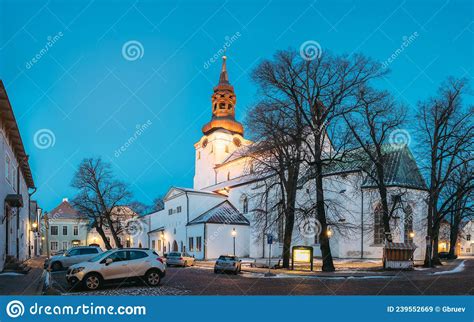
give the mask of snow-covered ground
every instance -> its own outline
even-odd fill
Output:
[[[463,271],[465,266],[465,261],[462,261],[458,266],[451,270],[446,271],[434,272],[433,275],[440,275],[453,274],[458,273]]]

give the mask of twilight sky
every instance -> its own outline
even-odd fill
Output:
[[[220,63],[210,61],[225,46],[226,40],[231,43],[227,51],[229,76],[237,95],[236,116],[243,121],[247,109],[257,98],[249,74],[262,58],[269,58],[277,49],[298,48],[305,42],[311,40],[320,44],[321,48],[338,54],[360,52],[388,65],[392,71],[381,85],[407,104],[413,114],[417,102],[433,94],[444,78],[450,75],[473,79],[474,9],[471,1],[277,1],[88,1],[47,1],[0,0],[0,78],[4,82],[20,128],[38,191],[35,197],[46,211],[52,209],[65,197],[72,198],[75,191],[69,186],[75,169],[84,157],[99,156],[112,163],[117,176],[129,183],[136,199],[148,204],[157,196],[164,194],[170,186],[192,186],[194,167],[194,143],[201,138],[201,126],[210,119],[212,87],[217,83]],[[137,139],[127,147],[126,142],[135,135]]]

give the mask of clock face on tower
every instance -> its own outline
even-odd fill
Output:
[[[236,147],[240,147],[241,145],[241,140],[239,138],[235,137],[233,140],[233,142]]]

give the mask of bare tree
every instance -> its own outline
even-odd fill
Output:
[[[420,104],[418,117],[419,121],[420,141],[422,148],[421,153],[429,156],[425,167],[429,193],[428,200],[427,235],[428,241],[426,247],[425,266],[441,264],[438,255],[439,228],[447,213],[444,209],[449,205],[449,201],[441,199],[441,195],[454,172],[464,164],[472,159],[474,142],[473,107],[465,108],[462,103],[462,97],[466,92],[466,80],[450,78],[439,88],[439,94]]]
[[[92,225],[101,237],[107,249],[112,248],[105,233],[105,229],[109,229],[116,245],[121,248],[122,246],[119,236],[123,227],[119,217],[114,215],[116,208],[122,204],[126,204],[131,195],[125,184],[115,179],[110,165],[99,158],[97,159],[89,158],[82,161],[72,180],[72,186],[79,190],[72,202],[75,207],[82,213],[88,216]]]
[[[254,174],[264,181],[259,192],[260,197],[255,199],[261,201],[257,203],[259,209],[265,209],[265,211],[256,211],[257,222],[264,223],[264,230],[268,232],[275,223],[282,222],[284,226],[283,241],[283,267],[289,268],[290,264],[291,245],[295,220],[295,210],[298,182],[302,160],[302,134],[303,128],[301,116],[298,110],[294,109],[291,105],[274,102],[263,101],[256,105],[249,114],[247,125],[251,131],[259,140],[250,152]],[[277,213],[273,218],[268,213]]]
[[[394,101],[393,97],[388,92],[380,91],[367,87],[360,87],[357,99],[357,105],[348,113],[343,116],[356,142],[356,146],[363,151],[361,161],[363,171],[371,180],[377,188],[380,199],[384,236],[390,243],[392,240],[392,236],[390,228],[390,222],[402,198],[394,198],[391,203],[389,199],[388,190],[387,175],[390,165],[386,150],[389,144],[394,142],[389,142],[391,133],[403,125],[405,118],[405,109]],[[396,142],[395,144],[403,144],[403,142]]]
[[[442,194],[442,198],[448,205],[445,209],[446,214],[445,216],[450,218],[450,234],[449,239],[450,241],[449,258],[455,258],[455,251],[458,239],[461,235],[462,229],[465,223],[474,218],[474,206],[473,202],[474,198],[474,166],[472,161],[465,163],[454,171],[453,175],[449,179],[446,188]]]
[[[323,169],[336,155],[340,156],[344,145],[336,145],[337,138],[333,136],[330,141],[328,135],[330,128],[337,129],[338,121],[347,110],[354,106],[355,94],[360,86],[364,85],[372,79],[382,75],[379,65],[362,55],[344,56],[336,56],[326,53],[311,59],[293,50],[276,52],[273,60],[264,60],[253,73],[253,78],[262,90],[264,97],[270,101],[283,103],[300,112],[306,129],[303,139],[304,150],[306,151],[305,162],[312,175],[304,176],[315,181],[315,214],[323,232],[320,239],[320,244],[323,260],[323,271],[335,271],[330,248],[323,184]],[[333,134],[339,133],[336,129]]]

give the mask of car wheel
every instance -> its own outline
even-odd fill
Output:
[[[101,276],[98,274],[93,273],[86,276],[83,281],[85,288],[89,290],[96,290],[101,287],[102,281]]]
[[[145,277],[146,283],[149,286],[157,286],[160,284],[161,278],[160,274],[158,270],[152,270],[148,272],[147,273]]]
[[[54,262],[51,266],[52,271],[58,271],[62,269],[62,265],[61,262]]]

